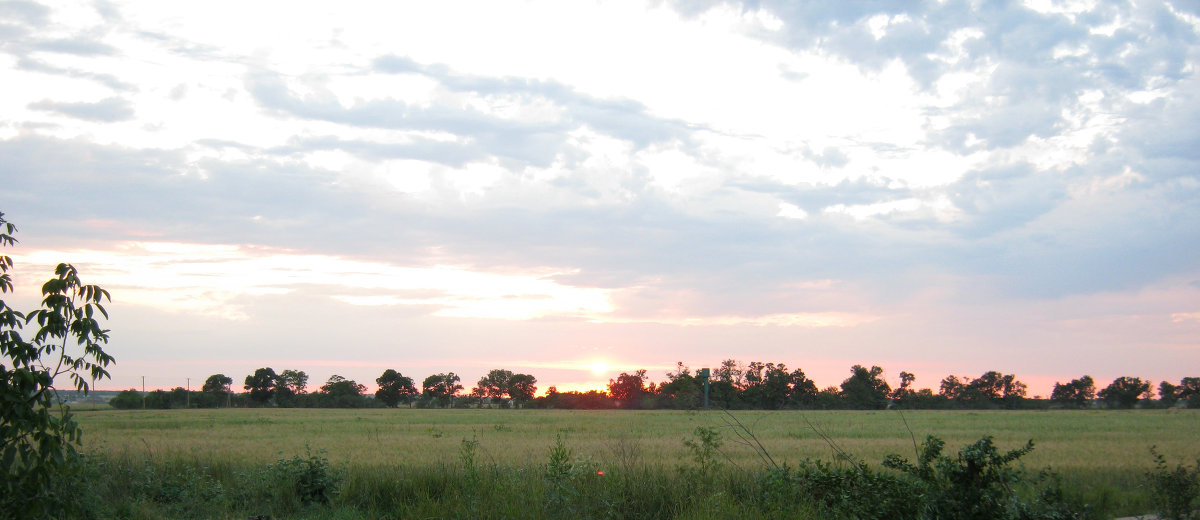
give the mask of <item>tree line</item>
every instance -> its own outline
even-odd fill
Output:
[[[233,379],[223,374],[210,375],[199,392],[178,388],[154,391],[144,395],[132,389],[119,393],[110,403],[116,408],[259,407],[357,408],[364,407],[506,407],[586,409],[695,409],[703,406],[705,379],[681,362],[660,383],[651,382],[645,369],[622,373],[609,381],[606,390],[560,392],[552,385],[544,395],[535,397],[537,380],[534,376],[496,368],[483,375],[469,392],[454,372],[429,375],[418,388],[413,379],[387,368],[375,381],[378,389],[369,395],[364,384],[334,374],[314,392],[308,392],[308,374],[299,370],[284,370],[278,373],[266,366],[245,377],[241,392],[234,392]],[[905,371],[899,373],[900,385],[894,389],[884,378],[882,367],[854,365],[841,385],[820,388],[800,369],[789,370],[785,363],[739,362],[728,358],[711,371],[707,381],[710,406],[731,409],[993,409],[1174,407],[1200,408],[1200,377],[1184,377],[1177,385],[1164,380],[1157,386],[1157,399],[1151,382],[1137,377],[1121,376],[1099,391],[1090,375],[1055,384],[1049,399],[1029,398],[1026,384],[1013,375],[991,370],[973,378],[948,375],[940,381],[937,390],[915,387],[916,375]]]
[[[424,407],[447,407],[474,404],[478,406],[490,405],[500,407],[521,406],[533,399],[537,389],[535,376],[502,369],[490,370],[468,394],[464,394],[460,376],[452,372],[431,375],[425,378],[419,390],[413,379],[393,369],[387,369],[375,380],[378,390],[369,395],[365,385],[339,375],[333,375],[314,392],[308,392],[309,376],[302,370],[284,370],[277,373],[273,368],[264,367],[245,377],[241,393],[233,391],[234,379],[223,374],[214,374],[208,377],[199,391],[192,391],[179,387],[169,390],[157,390],[144,394],[133,388],[120,392],[109,403],[119,409],[148,408],[163,409],[193,407],[209,408],[220,407],[348,408],[413,406]]]

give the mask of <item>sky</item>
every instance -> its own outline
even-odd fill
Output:
[[[101,388],[198,386],[219,372],[239,382],[258,367],[305,370],[314,389],[334,373],[370,385],[388,367],[416,379],[452,370],[468,388],[493,367],[534,374],[540,391],[598,388],[621,372],[643,368],[658,382],[680,362],[695,369],[728,360],[775,362],[802,369],[822,387],[840,384],[854,364],[881,366],[893,386],[903,370],[934,390],[945,375],[976,377],[989,369],[1018,375],[1034,395],[1048,395],[1053,383],[1091,374],[1101,387],[1120,375],[1176,382],[1200,366],[1200,5],[1191,0],[1168,1],[652,2],[209,2],[0,0],[0,211],[18,227],[12,306],[31,310],[55,263],[70,262],[112,294],[109,351],[118,361]]]

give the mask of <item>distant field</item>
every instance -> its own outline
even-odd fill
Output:
[[[752,450],[740,444],[722,412],[506,410],[442,410],[222,409],[143,411],[81,410],[76,414],[84,429],[84,449],[167,460],[179,457],[249,463],[267,462],[304,451],[305,446],[326,450],[330,460],[356,466],[426,465],[455,462],[462,439],[476,439],[486,460],[500,464],[538,464],[544,462],[548,450],[560,434],[576,454],[589,456],[601,463],[629,462],[632,456],[639,464],[674,466],[687,455],[682,443],[699,425],[718,428],[726,442],[725,451],[735,464],[751,469],[760,463]],[[1002,449],[1016,448],[1032,438],[1036,445],[1034,452],[1021,460],[1033,468],[1050,467],[1074,480],[1097,475],[1120,482],[1140,474],[1150,466],[1149,446],[1154,445],[1171,460],[1190,461],[1200,457],[1200,412],[1192,410],[1137,410],[1133,411],[913,411],[752,411],[734,412],[734,416],[755,433],[776,461],[794,464],[805,457],[832,460],[832,451],[817,429],[855,457],[877,465],[889,452],[913,457],[913,433],[918,443],[929,433],[946,440],[948,452],[990,434]]]

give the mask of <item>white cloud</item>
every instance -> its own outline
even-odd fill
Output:
[[[801,220],[808,217],[808,213],[797,206],[782,201],[779,205],[779,211],[777,216],[785,218]]]

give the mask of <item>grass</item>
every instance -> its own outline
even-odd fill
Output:
[[[415,486],[414,481],[445,479],[437,472],[460,467],[464,440],[473,441],[473,457],[480,465],[536,472],[560,437],[576,456],[606,471],[670,473],[691,456],[683,442],[699,427],[715,427],[725,441],[722,451],[730,470],[759,470],[762,466],[754,451],[740,443],[721,412],[502,410],[397,410],[223,409],[144,411],[80,410],[76,415],[84,430],[84,452],[102,453],[110,459],[161,467],[184,465],[209,467],[226,476],[306,452],[306,446],[325,451],[329,461],[347,470],[346,494],[359,493],[357,500],[366,500],[392,485],[377,475],[413,475],[405,485]],[[1195,460],[1200,453],[1200,412],[1191,410],[1073,411],[906,411],[825,411],[735,412],[735,417],[749,428],[778,462],[795,466],[805,459],[835,459],[826,437],[847,452],[875,467],[891,452],[913,458],[914,445],[930,434],[943,438],[950,452],[990,434],[1002,449],[1014,449],[1033,438],[1036,450],[1020,461],[1029,469],[1053,468],[1069,491],[1105,511],[1122,514],[1143,513],[1146,505],[1140,477],[1154,464],[1148,448],[1153,444],[1169,460]],[[434,484],[407,493],[436,493]]]

